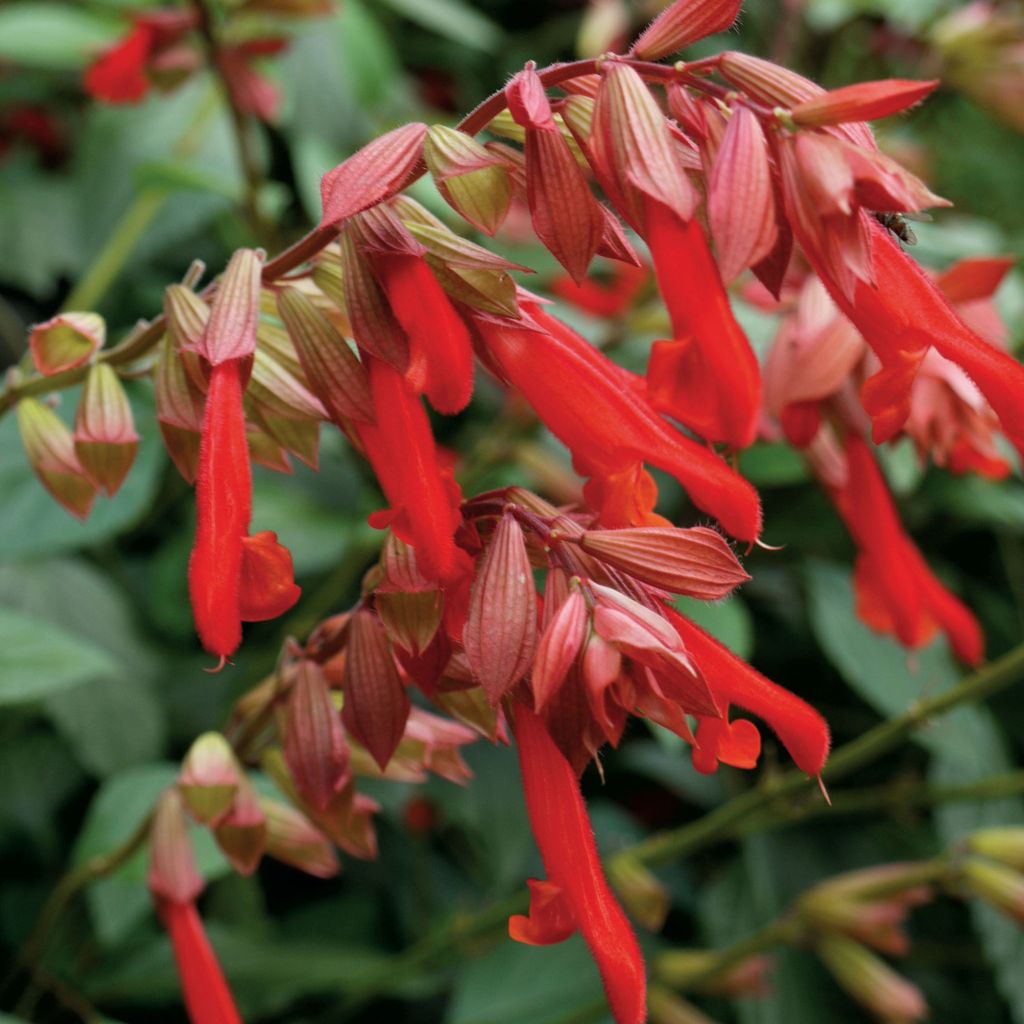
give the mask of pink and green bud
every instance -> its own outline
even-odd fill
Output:
[[[820,939],[815,948],[818,955],[840,986],[871,1013],[892,1024],[911,1024],[926,1017],[928,1009],[923,996],[918,988],[891,968],[875,954],[855,940],[839,935],[830,935]]]
[[[204,883],[195,862],[181,795],[175,787],[164,791],[158,800],[150,833],[150,856],[147,884],[153,894],[174,904],[187,904],[193,902],[203,889]]]
[[[233,255],[219,282],[205,329],[197,347],[198,352],[213,366],[234,360],[252,357],[255,347],[256,331],[260,305],[260,276],[264,257],[261,251],[240,248]]]
[[[245,775],[241,774],[238,780],[238,787],[230,809],[214,827],[214,836],[221,851],[236,871],[245,877],[254,873],[265,851],[267,842],[267,825],[260,801],[252,784]]]
[[[390,591],[377,589],[375,599],[375,607],[392,642],[414,656],[419,656],[427,650],[436,635],[441,622],[443,607],[443,596],[441,591],[436,589],[411,592]]]
[[[285,288],[277,297],[277,308],[293,343],[307,380],[332,421],[339,425],[349,418],[372,423],[374,413],[366,371],[356,356],[325,315],[297,288]]]
[[[850,122],[877,120],[905,110],[924,100],[939,84],[939,80],[923,81],[889,80],[859,83],[834,90],[799,103],[788,112],[794,124],[806,127],[821,127]]]
[[[580,536],[579,544],[584,551],[638,579],[674,593],[709,601],[720,600],[750,578],[741,566],[728,543],[717,531],[704,527],[681,529],[666,527],[639,527],[614,530],[588,530]]]
[[[441,195],[465,220],[489,235],[493,235],[505,220],[512,197],[512,186],[507,164],[500,156],[463,132],[441,125],[434,125],[428,131],[424,147],[424,158]]]
[[[376,615],[364,608],[352,615],[343,682],[343,722],[350,735],[367,749],[380,769],[385,770],[404,733],[411,705],[394,660],[385,629]]]
[[[84,365],[105,342],[105,322],[98,314],[87,312],[70,312],[60,314],[34,327],[30,333],[29,346],[34,365],[41,374],[49,376]]]
[[[1024,872],[1024,828],[1007,826],[981,830],[972,834],[968,841],[968,846],[971,851],[1018,870]]]
[[[238,790],[242,773],[230,744],[220,732],[207,732],[196,739],[183,760],[178,780],[178,788],[189,811],[200,823],[211,824],[218,822],[231,808]]]
[[[962,866],[961,873],[962,882],[967,890],[1019,924],[1024,925],[1024,874],[1004,864],[970,857]]]
[[[499,521],[489,544],[478,565],[470,596],[469,612],[463,635],[465,653],[474,677],[483,688],[491,704],[495,705],[525,674],[533,661],[536,639],[537,606],[533,578],[522,530],[513,515],[505,513]]]
[[[777,240],[776,214],[766,140],[757,116],[743,105],[734,108],[715,156],[709,183],[708,212],[711,229],[716,245],[719,267],[723,281],[728,284],[744,270],[757,264],[771,252]]]
[[[340,863],[329,841],[302,813],[278,801],[263,799],[260,803],[266,823],[266,854],[303,872],[318,878],[331,878],[340,872]]]
[[[549,618],[537,644],[531,678],[531,688],[533,693],[535,710],[540,712],[560,688],[581,650],[587,635],[589,618],[584,597],[577,585],[569,590],[565,599]],[[546,614],[550,604],[546,604],[545,609]],[[548,602],[553,596],[548,594]]]
[[[338,709],[334,705],[321,667],[313,661],[304,660],[299,663],[287,705],[287,724],[284,741],[284,756],[295,785],[303,798],[319,810],[324,810],[349,778],[349,752]]]
[[[77,410],[74,435],[74,447],[80,463],[87,475],[111,497],[119,490],[133,463],[138,449],[138,435],[135,431],[130,404],[116,372],[106,363],[97,363],[91,367],[86,377]]]
[[[709,35],[730,29],[738,15],[743,0],[674,0],[646,29],[631,48],[630,55],[642,60],[656,60],[676,52]]]
[[[421,123],[412,123],[393,130],[368,144],[324,176],[321,182],[321,195],[323,211],[321,227],[333,226],[399,192],[409,179],[421,157],[427,126]]]
[[[45,489],[69,513],[82,520],[87,519],[98,489],[86,473],[77,456],[71,432],[61,419],[52,409],[33,399],[24,399],[17,405],[17,419],[22,442],[31,468]]]

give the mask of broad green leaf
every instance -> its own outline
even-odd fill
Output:
[[[153,188],[173,191],[208,193],[238,201],[241,194],[241,183],[235,176],[179,160],[156,160],[143,162],[135,169],[135,181],[139,189]]]
[[[502,32],[498,25],[461,0],[383,0],[389,7],[410,20],[452,41],[487,52],[494,52],[502,40]]]
[[[81,863],[96,855],[109,853],[123,843],[146,818],[162,790],[175,782],[180,768],[172,763],[156,763],[133,767],[106,779],[90,805],[73,851],[74,862]],[[150,911],[151,901],[146,886],[146,849],[141,849],[117,871],[90,886],[87,898],[99,941],[108,946],[123,940]],[[193,827],[191,831],[198,868],[208,881],[231,870],[208,832]]]
[[[43,698],[97,678],[116,673],[116,663],[103,651],[39,619],[26,616],[0,607],[0,705],[11,704]]]
[[[123,21],[93,11],[82,5],[40,2],[13,3],[0,10],[0,57],[15,64],[55,71],[82,69],[101,51],[115,40],[126,28]]]
[[[20,441],[14,417],[7,416],[0,423],[0,519],[0,561],[10,561],[60,553],[105,541],[138,522],[148,509],[155,494],[166,458],[154,424],[145,392],[132,388],[132,402],[142,430],[138,456],[122,488],[113,499],[98,497],[88,520],[82,523],[72,517],[45,492],[29,468]],[[62,410],[73,410],[76,398],[74,392],[66,393]]]
[[[585,1019],[600,1024],[612,1021],[610,1015],[596,1009],[604,1004],[605,999],[598,972],[581,938],[577,935],[562,944],[546,947],[532,947],[506,940],[483,956],[465,963],[458,972],[453,995],[444,1024],[550,1024],[574,1019],[574,1013],[595,1008],[594,1016],[587,1015]]]
[[[1015,532],[1024,532],[1024,487],[1013,481],[993,482],[974,475],[957,477],[945,476],[936,481],[937,502],[945,512],[961,522],[975,523],[994,528],[1004,528]]]

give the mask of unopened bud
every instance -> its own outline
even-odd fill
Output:
[[[331,845],[322,833],[300,812],[280,802],[272,800],[262,800],[260,804],[266,823],[266,854],[318,878],[334,877],[340,870],[340,863]]]
[[[175,787],[164,791],[158,800],[150,833],[150,860],[147,881],[148,886],[154,894],[171,902],[180,904],[192,902],[204,888],[204,881],[196,866],[181,796]]]
[[[83,365],[105,342],[105,322],[98,314],[87,312],[70,312],[60,314],[43,323],[34,326],[30,334],[29,345],[34,365],[41,374],[48,376]]]
[[[233,751],[223,735],[216,732],[207,732],[196,739],[183,760],[178,781],[178,787],[186,805],[196,819],[207,824],[216,823],[231,807],[239,786],[240,770]]]
[[[440,626],[443,607],[443,596],[440,590],[427,590],[408,593],[395,591],[391,592],[378,589],[375,598],[375,606],[391,640],[410,654],[417,656],[426,651]]]
[[[1006,865],[974,858],[970,858],[962,865],[962,880],[966,888],[974,895],[1020,924],[1024,924],[1024,874]]]
[[[697,991],[708,994],[733,997],[743,995],[764,995],[768,992],[767,974],[771,966],[770,958],[762,955],[754,955],[721,971],[717,955],[711,951],[694,949],[673,949],[657,954],[652,963],[654,976],[672,988]]]
[[[243,773],[238,780],[238,788],[230,808],[214,828],[214,835],[219,847],[234,869],[246,877],[255,871],[266,848],[267,840],[267,824],[256,792],[248,778]]]
[[[284,743],[284,756],[294,782],[301,795],[318,810],[324,810],[349,777],[349,752],[339,713],[333,702],[321,667],[312,661],[304,660],[298,666],[288,703],[287,724]]]
[[[489,235],[493,235],[505,219],[512,197],[511,183],[507,167],[500,157],[467,134],[442,125],[434,125],[428,131],[424,147],[424,158],[442,196],[464,219]]]
[[[240,249],[235,252],[218,284],[206,326],[197,349],[212,366],[231,360],[252,356],[255,348],[260,296],[260,276],[264,255],[257,250]]]
[[[608,861],[607,868],[608,878],[628,912],[645,928],[652,932],[659,932],[663,926],[670,907],[670,898],[664,885],[639,860],[627,854],[619,854]]]
[[[684,529],[656,527],[640,527],[617,530],[588,530],[580,537],[580,546],[587,552],[643,581],[676,593],[704,600],[715,600],[725,597],[736,587],[750,578],[741,566],[726,540],[715,530],[703,527]]]
[[[892,1024],[907,1024],[924,1018],[928,1011],[923,995],[917,987],[896,972],[891,967],[863,945],[844,936],[830,935],[820,940],[816,947],[816,952],[842,988],[870,1012]]]
[[[648,27],[637,40],[630,52],[632,56],[644,60],[655,60],[676,52],[709,35],[727,30],[735,21],[743,0],[674,0]]]
[[[981,830],[972,834],[967,842],[971,852],[979,854],[1018,870],[1024,871],[1024,827],[1002,827]]]
[[[64,509],[83,521],[88,517],[98,488],[85,473],[76,453],[72,436],[67,426],[53,410],[33,399],[23,399],[17,405],[17,419],[22,442],[31,468],[43,486]]]
[[[118,491],[131,467],[138,449],[138,435],[135,431],[131,408],[123,387],[114,370],[106,363],[96,363],[88,372],[77,409],[74,436],[75,453],[87,475],[111,497]]]

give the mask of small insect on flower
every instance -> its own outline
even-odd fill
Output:
[[[905,215],[893,212],[876,212],[872,215],[897,239],[907,245],[915,245],[918,240],[916,235],[910,226]]]

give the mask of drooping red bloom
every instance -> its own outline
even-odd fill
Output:
[[[760,377],[756,357],[732,312],[719,270],[697,219],[684,221],[665,205],[645,197],[645,237],[651,251],[659,287],[670,316],[674,340],[654,344],[648,370],[648,392],[653,405],[712,442],[724,442],[734,449],[749,446],[754,440],[760,408]]]
[[[243,403],[244,382],[255,349],[260,257],[248,250],[238,250],[224,274],[205,330],[196,348],[211,369],[204,407],[196,488],[197,529],[189,566],[189,588],[196,628],[205,649],[226,661],[241,641],[241,621],[259,621],[280,616],[297,601],[301,591],[293,582],[291,557],[270,532],[248,536],[252,507],[252,484]]]
[[[171,9],[157,9],[134,17],[132,30],[121,40],[102,53],[86,71],[84,83],[87,92],[97,99],[110,104],[134,103],[143,99],[148,92],[151,84],[149,72],[158,56],[174,48],[195,25],[194,12]]]
[[[550,285],[551,292],[564,301],[593,316],[607,318],[619,316],[626,312],[646,282],[650,271],[645,267],[638,267],[623,263],[614,263],[611,281],[605,284],[588,277],[578,284],[568,275],[559,276]]]
[[[946,634],[956,655],[970,665],[980,664],[984,655],[984,639],[978,623],[968,609],[933,575],[920,553],[901,526],[893,501],[867,444],[852,432],[845,439],[847,478],[845,486],[829,488],[830,495],[859,549],[854,578],[858,616],[874,630],[894,634],[903,645],[914,650],[927,644],[940,629]]]
[[[377,514],[371,521],[374,526],[390,525],[401,539],[415,548],[417,564],[424,575],[433,580],[448,580],[460,569],[453,535],[460,522],[458,509],[462,497],[450,471],[442,470],[428,419],[421,402],[399,372],[380,359],[365,354],[377,420],[375,424],[358,424],[356,428],[370,462],[391,508],[386,514]]]
[[[669,607],[664,611],[721,704],[743,708],[764,720],[778,736],[799,768],[813,776],[819,775],[827,758],[830,745],[829,729],[823,718],[810,705],[762,675],[695,624]],[[728,722],[724,714],[722,718],[703,721],[699,725],[694,763],[701,771],[715,770],[715,760],[735,765],[738,759],[756,759],[757,749],[750,731],[750,723]]]
[[[241,1019],[226,981],[205,932],[194,902],[179,902],[158,898],[158,911],[162,922],[169,933],[186,1006],[191,1024],[241,1024]]]
[[[605,879],[576,774],[547,732],[541,719],[519,702],[514,707],[515,732],[524,792],[531,825],[548,877],[547,882],[532,882],[530,916],[513,916],[508,924],[511,938],[531,944],[549,944],[562,941],[579,929],[597,964],[617,1024],[639,1024],[646,1019],[646,981],[642,956],[634,932]]]
[[[642,391],[643,381],[615,364],[570,329],[537,306],[527,302],[521,322],[475,317],[476,328],[499,374],[522,392],[548,428],[570,449],[578,471],[592,478],[585,492],[606,526],[663,525],[664,521],[652,513],[657,487],[643,468],[645,461],[673,475],[702,510],[716,517],[728,532],[741,540],[755,540],[761,525],[759,498],[753,488],[713,453],[671,428],[648,403]]]

